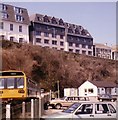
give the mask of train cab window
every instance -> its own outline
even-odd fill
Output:
[[[24,86],[24,79],[22,78],[17,78],[17,88],[23,88]]]
[[[4,88],[4,78],[0,78],[0,89]]]
[[[14,82],[15,84],[14,80],[16,79],[12,78],[8,78],[7,81],[7,88],[14,88]]]

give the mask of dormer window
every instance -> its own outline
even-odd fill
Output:
[[[17,14],[21,14],[22,13],[22,9],[17,7],[15,7],[15,11]]]
[[[57,24],[57,22],[54,16],[51,21],[52,21],[52,24]]]
[[[46,15],[43,17],[44,21],[45,22],[50,22],[48,16]]]
[[[84,29],[81,31],[82,36],[83,35],[86,35],[86,33]]]
[[[42,21],[42,18],[38,17],[37,16],[38,21]]]
[[[73,31],[71,27],[69,28],[68,29],[68,33],[73,33]]]
[[[17,21],[23,22],[21,21],[23,21],[23,17],[20,15],[15,15],[16,22]]]
[[[59,25],[64,25],[64,23],[62,19],[59,20]]]
[[[7,10],[7,6],[6,5],[2,5],[2,10],[5,11]]]
[[[78,28],[75,29],[75,34],[80,34],[80,32]]]

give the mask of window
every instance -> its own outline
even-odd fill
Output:
[[[55,45],[57,45],[57,41],[52,40],[52,44]]]
[[[77,115],[78,114],[92,114],[93,110],[93,105],[91,104],[83,104],[78,110],[75,114]]]
[[[44,38],[44,43],[47,44],[49,44],[49,40],[45,39]]]
[[[7,10],[7,6],[6,5],[2,5],[2,10],[6,11]]]
[[[75,44],[76,47],[79,47],[79,44]]]
[[[36,31],[35,34],[41,36],[41,32],[40,31]]]
[[[88,89],[88,93],[93,93],[95,91],[92,89]]]
[[[96,104],[95,107],[95,112],[96,114],[107,113],[109,112],[107,104]]]
[[[19,14],[20,13],[22,13],[22,9],[17,7],[15,7],[15,12]]]
[[[49,37],[49,33],[45,32],[44,35],[45,37]]]
[[[0,37],[1,40],[4,40],[5,38],[4,34],[3,36],[2,34]]]
[[[2,18],[7,19],[8,18],[8,14],[6,13],[2,13]]]
[[[4,29],[4,23],[2,22],[0,22],[0,29]]]
[[[14,78],[8,78],[7,81],[7,88],[14,88]]]
[[[76,53],[79,53],[80,51],[81,50],[76,50]]]
[[[10,31],[13,31],[13,24],[10,24]]]
[[[36,38],[36,42],[41,43],[41,38]]]
[[[24,79],[22,78],[17,78],[17,88],[23,88],[24,86]]]
[[[110,104],[108,104],[109,108],[111,113],[116,113],[116,111],[114,107]]]
[[[82,50],[82,54],[84,54],[85,56],[86,52],[87,51]]]
[[[23,17],[20,15],[15,15],[16,21],[21,21],[22,22],[23,21]]]
[[[82,48],[86,48],[86,45],[82,44]]]
[[[19,32],[22,32],[22,26],[19,26]]]
[[[54,33],[52,33],[52,37],[55,38],[56,38],[56,34]]]
[[[10,37],[10,41],[12,41],[13,43],[14,37]]]
[[[73,43],[71,42],[69,42],[69,46],[73,46]]]
[[[73,49],[69,49],[69,52],[73,52]]]
[[[64,49],[65,48],[61,48],[59,49],[63,51]]]
[[[87,92],[87,89],[84,89],[84,92]]]
[[[60,35],[60,39],[63,39],[64,36],[62,35]]]
[[[64,42],[61,41],[60,44],[62,47],[64,44]]]
[[[23,43],[23,38],[19,38],[19,43]]]
[[[88,55],[92,55],[92,51],[88,51]]]
[[[88,49],[91,49],[92,46],[90,45],[88,45]]]
[[[0,89],[4,88],[4,81],[5,79],[4,78],[0,78]]]

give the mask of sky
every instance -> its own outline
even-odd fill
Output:
[[[23,0],[21,2],[17,2],[10,0],[10,2],[6,0],[4,3],[6,3],[11,4],[11,5],[20,7],[25,8],[29,11],[28,12],[29,15],[37,13],[45,15],[53,16],[58,18],[62,18],[65,22],[71,23],[83,26],[84,28],[88,30],[91,35],[92,35],[94,43],[99,43],[106,44],[106,42],[108,46],[115,45],[116,43],[116,2],[111,1],[107,2],[70,2],[48,2],[26,2],[28,1],[23,2]],[[29,0],[31,1],[33,0]]]

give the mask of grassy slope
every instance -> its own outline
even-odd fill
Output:
[[[7,70],[11,69],[22,70],[30,77],[40,83],[41,87],[45,88],[47,90],[51,89],[54,90],[57,88],[56,85],[56,81],[60,80],[60,86],[61,91],[62,91],[64,87],[77,87],[83,82],[86,80],[99,80],[116,81],[116,61],[105,59],[98,58],[81,55],[59,51],[47,48],[43,48],[38,46],[33,46],[29,44],[25,44],[23,45],[6,41],[3,41],[2,44],[2,54],[2,70]]]

